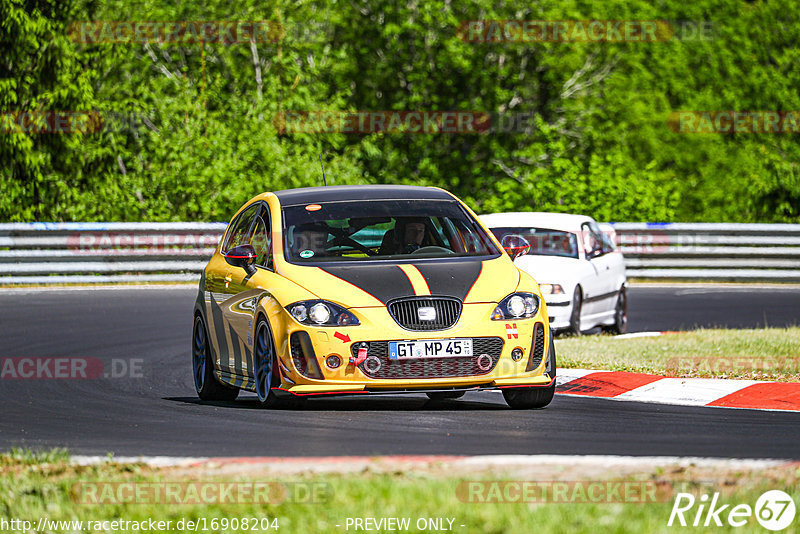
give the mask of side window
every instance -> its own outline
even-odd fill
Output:
[[[244,210],[233,222],[222,249],[224,253],[232,248],[249,242],[251,229],[254,218],[260,206],[258,203]]]
[[[431,221],[435,230],[435,238],[437,242],[446,248],[453,250],[455,249],[450,241],[450,238],[446,235],[444,225],[443,227],[442,220],[444,218],[437,217],[433,217]]]
[[[596,224],[588,223],[584,223],[582,226],[585,250],[587,258],[593,258],[603,254],[603,241],[602,234]]]
[[[262,267],[272,269],[271,241],[271,236],[270,215],[267,206],[263,204],[263,208],[255,218],[251,243],[255,250],[257,257],[255,263]]]
[[[602,254],[613,252],[615,248],[608,234],[605,233],[596,222],[590,222],[589,227],[598,240],[599,239],[601,244]]]
[[[600,231],[601,233],[603,244],[603,253],[610,253],[616,250],[616,246],[613,241],[613,238],[608,233]]]

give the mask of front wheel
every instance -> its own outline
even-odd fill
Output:
[[[273,340],[269,326],[265,319],[261,318],[257,323],[254,347],[254,356],[255,368],[254,376],[258,403],[263,407],[267,408],[280,407],[290,408],[301,407],[307,399],[294,397],[283,399],[278,398],[272,389],[279,384],[279,380],[275,372],[277,357],[274,350]]]
[[[277,404],[277,398],[272,390],[273,382],[273,375],[275,356],[273,348],[272,335],[266,320],[262,318],[257,324],[254,348],[254,360],[255,364],[254,375],[257,396],[259,404],[264,407],[271,407]]]
[[[193,374],[196,391],[201,400],[214,401],[231,401],[237,398],[240,389],[225,386],[218,381],[213,371],[212,353],[206,327],[202,315],[196,315],[193,331],[192,351]]]
[[[543,408],[551,403],[555,393],[556,383],[555,379],[557,366],[554,341],[551,335],[546,368],[546,373],[551,377],[552,381],[551,385],[547,387],[515,388],[503,390],[503,395],[506,402],[512,409],[538,409]]]
[[[503,395],[506,402],[512,409],[536,409],[543,408],[550,404],[555,394],[555,379],[550,386],[544,388],[540,387],[536,388],[516,388],[503,390]]]

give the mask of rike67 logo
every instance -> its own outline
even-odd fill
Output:
[[[668,526],[692,526],[697,527],[722,526],[726,523],[732,527],[740,527],[749,524],[753,516],[763,528],[773,531],[779,531],[785,529],[793,523],[796,512],[795,504],[791,496],[781,490],[770,490],[759,496],[753,508],[748,504],[723,504],[719,502],[720,493],[716,492],[710,497],[705,493],[698,498],[689,493],[677,493],[675,500],[668,522]]]

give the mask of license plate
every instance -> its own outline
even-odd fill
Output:
[[[441,340],[406,341],[400,342],[397,341],[389,342],[389,359],[394,360],[420,358],[469,357],[473,355],[472,348],[472,339],[445,339]]]

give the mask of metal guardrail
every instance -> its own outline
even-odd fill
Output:
[[[215,249],[226,223],[0,223],[0,284],[93,283],[195,281]],[[629,277],[643,279],[686,279],[800,281],[800,224],[630,223],[612,223],[617,243],[625,256]]]
[[[215,249],[227,223],[0,223],[0,284],[101,283],[195,281]]]
[[[628,276],[632,278],[793,281],[800,281],[800,224],[685,223],[613,223],[617,243],[625,256]]]

